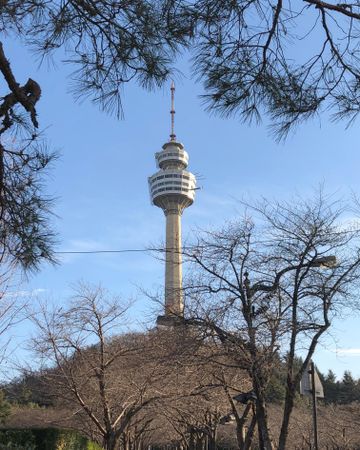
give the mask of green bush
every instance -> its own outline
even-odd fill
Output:
[[[0,430],[0,449],[16,449],[32,450],[36,450],[35,438],[31,430],[24,429],[24,430],[9,429],[7,430]]]
[[[76,432],[71,430],[64,430],[52,428],[45,428],[43,429],[4,429],[0,430],[0,450],[6,449],[19,450],[101,450],[101,448],[95,443]]]

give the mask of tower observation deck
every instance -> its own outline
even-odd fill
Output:
[[[193,203],[195,195],[196,177],[186,169],[188,165],[189,157],[182,144],[176,140],[176,136],[174,132],[174,95],[175,87],[173,82],[171,88],[172,107],[171,112],[171,128],[170,141],[164,144],[161,151],[155,154],[157,165],[160,170],[148,178],[151,201],[155,205],[163,209],[166,219],[165,290],[165,310],[163,316],[159,316],[157,321],[158,325],[171,325],[183,316],[184,307],[182,289],[182,257],[181,234],[181,217],[184,210]]]

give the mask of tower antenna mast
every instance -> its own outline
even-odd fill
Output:
[[[176,141],[176,137],[174,129],[175,108],[174,104],[175,86],[174,81],[172,81],[171,86],[171,108],[170,112],[171,116],[171,132],[170,137],[171,141]]]

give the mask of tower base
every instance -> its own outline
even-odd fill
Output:
[[[159,327],[176,327],[180,326],[184,324],[184,322],[183,318],[176,316],[165,315],[161,315],[157,317],[156,324]]]

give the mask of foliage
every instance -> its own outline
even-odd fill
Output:
[[[8,401],[5,398],[4,392],[1,389],[0,394],[0,423],[4,423],[9,415],[10,415],[10,405]]]
[[[44,377],[39,373],[30,373],[26,370],[21,376],[10,381],[10,382],[3,385],[3,389],[6,395],[6,399],[13,405],[25,405],[35,407],[49,406],[53,405],[54,401],[50,396],[45,383]]]
[[[121,93],[124,84],[132,80],[137,81],[142,87],[150,88],[161,85],[171,73],[176,53],[182,47],[187,45],[191,30],[189,21],[182,15],[177,14],[177,7],[165,1],[131,0],[115,2],[111,0],[94,1],[90,0],[74,0],[66,2],[28,0],[7,2],[2,9],[0,18],[4,22],[1,28],[20,36],[42,57],[52,55],[59,49],[65,52],[67,61],[74,69],[72,78],[74,93],[78,96],[87,96],[104,108],[115,112],[118,116],[122,114]]]
[[[43,58],[60,52],[73,67],[73,90],[76,95],[89,97],[103,108],[122,116],[121,92],[125,84],[133,80],[146,89],[161,86],[176,70],[176,60],[183,50],[191,48],[195,74],[204,81],[206,101],[210,109],[226,115],[238,114],[245,120],[259,120],[264,112],[271,117],[277,138],[281,138],[295,125],[328,107],[333,109],[335,117],[352,119],[360,112],[360,90],[358,61],[359,45],[355,26],[360,19],[359,6],[350,3],[332,4],[318,0],[306,0],[303,8],[293,6],[289,1],[278,0],[275,5],[269,0],[239,1],[199,0],[191,2],[184,0],[125,0],[117,2],[110,0],[73,0],[65,2],[38,0],[4,1],[0,13],[0,31],[19,38]],[[46,150],[39,139],[37,112],[36,107],[41,95],[41,88],[35,80],[29,79],[23,84],[17,81],[3,47],[0,42],[0,71],[9,90],[1,95],[0,116],[2,122],[0,152],[1,230],[0,249],[10,257],[9,262],[28,270],[37,269],[42,259],[53,261],[54,234],[49,223],[51,200],[43,194],[44,173],[55,156]],[[288,41],[311,44],[301,57],[294,61],[294,51],[288,49]]]
[[[29,79],[25,85],[20,86],[13,73],[10,64],[5,55],[2,44],[0,42],[0,70],[10,92],[0,98],[0,118],[2,122],[0,133],[0,218],[1,225],[0,240],[0,251],[2,262],[12,266],[20,266],[26,271],[37,269],[41,260],[53,261],[53,254],[54,234],[49,223],[51,200],[43,194],[44,175],[48,166],[54,158],[54,154],[48,152],[39,138],[36,105],[41,95],[40,86],[33,80]]]
[[[286,375],[285,370],[282,374],[279,370],[274,370],[274,373],[272,374],[266,387],[265,396],[267,402],[272,403],[282,403],[285,398],[286,386]]]
[[[23,450],[36,450],[36,442],[35,437],[31,430],[6,429],[2,429],[4,430],[0,430],[0,448],[6,448]]]
[[[143,0],[112,1],[74,0],[66,2],[28,0],[24,1],[14,0],[4,4],[0,17],[0,29],[18,34],[43,57],[54,54],[59,48],[66,50],[66,57],[73,67],[74,91],[79,95],[88,96],[105,108],[122,113],[121,90],[125,83],[135,79],[141,86],[150,87],[161,85],[175,69],[176,58],[183,50],[191,47],[195,75],[204,82],[205,92],[204,98],[209,108],[225,115],[238,114],[245,120],[259,120],[264,113],[269,115],[278,137],[284,136],[295,125],[328,108],[333,109],[335,119],[345,118],[352,120],[360,111],[359,56],[358,24],[360,19],[359,5],[351,3],[332,4],[321,0],[306,0],[302,6],[287,1],[256,0],[251,2],[243,0],[195,0],[161,0],[154,2]]]
[[[345,371],[344,375],[340,384],[340,388],[339,403],[350,403],[354,401],[359,400],[360,392],[359,387],[349,371]]]
[[[124,0],[116,2],[109,0],[72,0],[67,2],[28,0],[24,1],[14,0],[3,5],[0,16],[0,29],[18,35],[43,58],[54,54],[60,49],[65,52],[65,58],[73,67],[73,90],[76,96],[87,96],[104,108],[122,114],[121,90],[127,82],[134,81],[146,88],[158,87],[176,71],[176,59],[184,49],[191,48],[195,76],[203,81],[205,89],[204,99],[210,109],[224,115],[237,114],[244,120],[259,120],[264,113],[270,116],[277,137],[281,138],[295,125],[328,108],[332,109],[335,119],[353,119],[360,111],[360,93],[358,57],[359,43],[357,27],[360,19],[359,5],[349,3],[333,4],[319,0],[306,0],[303,5],[295,5],[288,1],[257,0],[250,2],[243,0],[198,0],[190,2],[186,0]]]
[[[354,402],[360,402],[360,379],[354,379],[352,375],[349,371],[345,371],[342,380],[337,381],[334,373],[330,369],[326,376],[322,375],[322,381],[324,388],[325,402],[328,404],[350,404]]]
[[[245,120],[259,120],[264,112],[269,115],[278,138],[284,136],[294,125],[312,117],[329,106],[334,112],[334,117],[351,119],[359,113],[360,88],[358,56],[359,52],[358,25],[360,18],[359,6],[348,3],[334,4],[319,0],[306,0],[302,5],[280,0],[275,2],[259,0],[248,2],[244,0],[233,1],[199,0],[193,3],[192,13],[198,18],[199,37],[195,57],[195,67],[199,77],[204,80],[205,90],[204,97],[210,108],[224,115],[238,114]]]
[[[52,428],[38,428],[34,429],[4,429],[0,430],[0,448],[9,448],[23,450],[92,450],[100,450],[101,448],[95,443],[89,440],[75,431]]]

